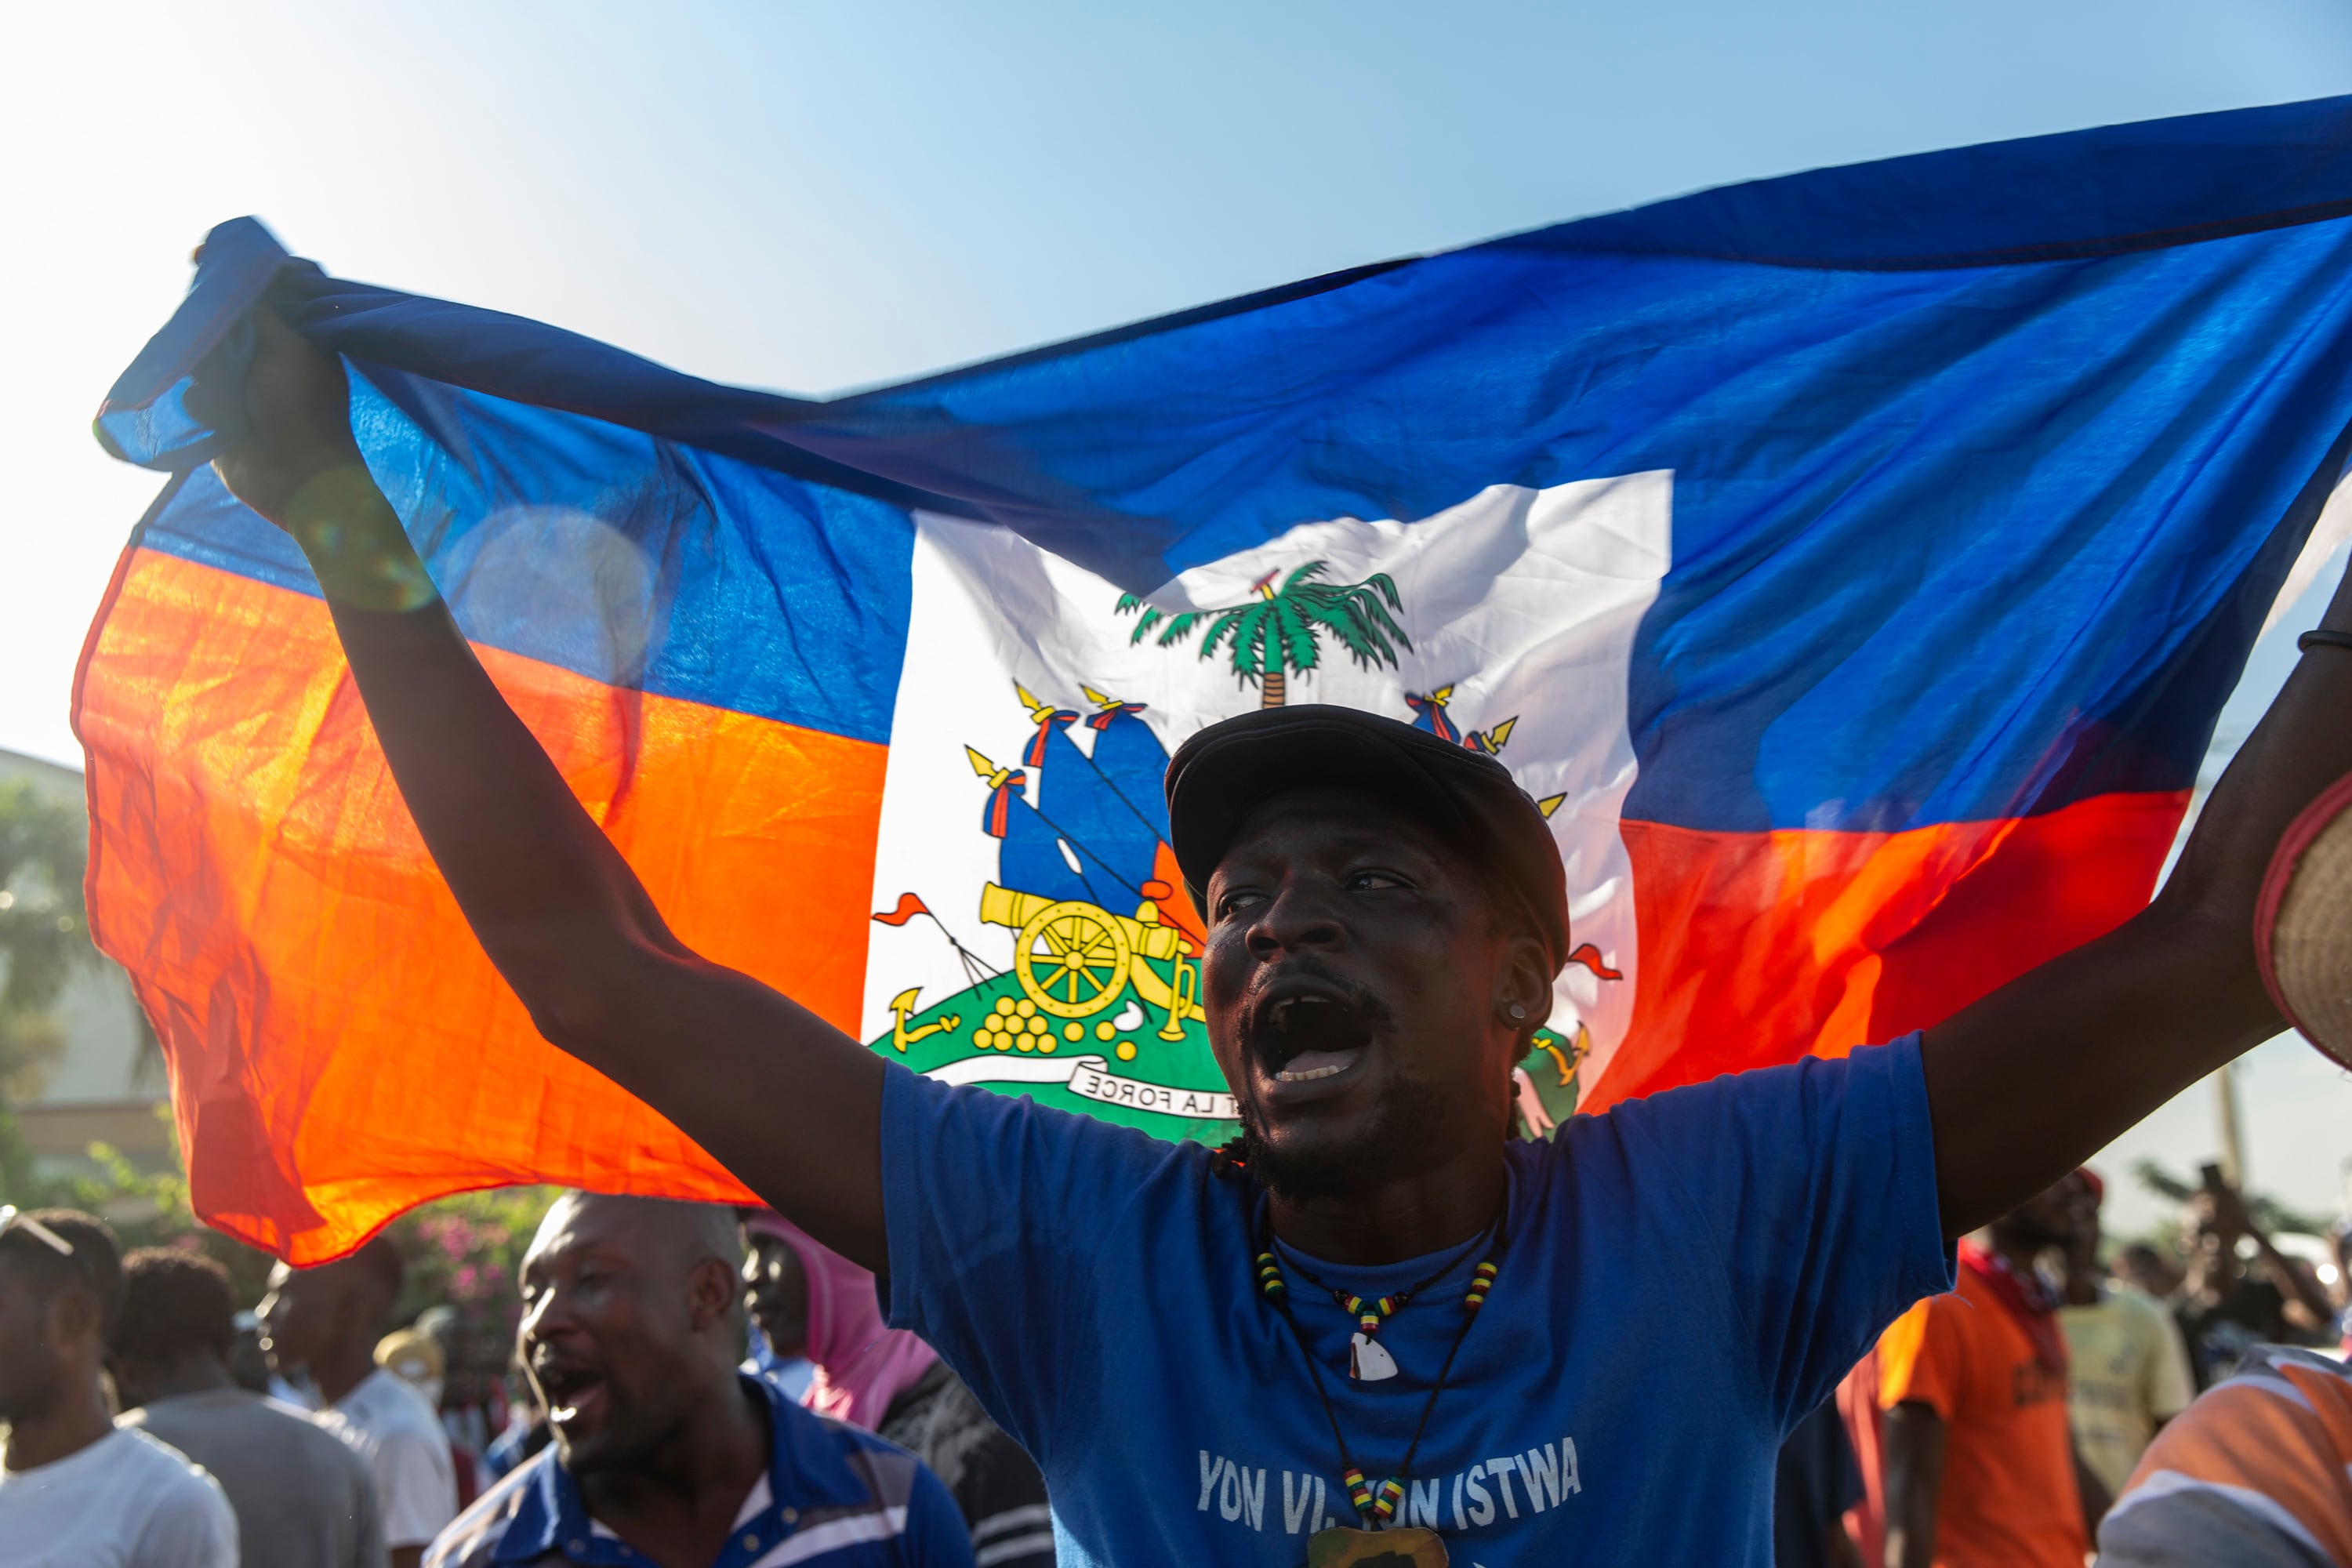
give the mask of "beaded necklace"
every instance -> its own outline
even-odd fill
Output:
[[[1289,1267],[1307,1283],[1328,1292],[1341,1310],[1358,1320],[1359,1329],[1350,1340],[1349,1370],[1351,1380],[1376,1381],[1397,1375],[1398,1366],[1386,1349],[1376,1342],[1375,1336],[1386,1319],[1402,1310],[1410,1301],[1453,1268],[1450,1263],[1406,1289],[1381,1297],[1367,1298],[1328,1285],[1294,1258]]]
[[[1404,1485],[1438,1398],[1446,1384],[1455,1358],[1496,1279],[1506,1246],[1499,1214],[1484,1234],[1486,1246],[1465,1294],[1463,1317],[1421,1414],[1409,1447],[1395,1473],[1374,1488],[1351,1457],[1315,1355],[1293,1311],[1281,1265],[1275,1253],[1269,1225],[1262,1226],[1255,1268],[1261,1292],[1283,1317],[1298,1344],[1334,1436],[1350,1502],[1368,1527],[1376,1529],[1391,1521],[1405,1494]],[[1427,1288],[1442,1272],[1414,1287],[1414,1291]],[[1352,1312],[1359,1310],[1343,1299],[1339,1303]],[[1301,1268],[1302,1277],[1323,1288]],[[1385,1299],[1401,1306],[1396,1297]]]

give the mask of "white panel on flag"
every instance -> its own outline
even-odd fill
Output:
[[[1002,528],[919,513],[910,636],[894,716],[877,857],[864,1020],[873,1047],[919,1071],[1004,1089],[1173,1136],[1223,1136],[1233,1110],[1197,1014],[1196,922],[1158,837],[1160,767],[1188,734],[1269,701],[1337,703],[1391,715],[1495,754],[1547,809],[1566,863],[1579,959],[1562,975],[1545,1050],[1528,1064],[1549,1102],[1564,1108],[1580,1051],[1588,1083],[1622,1035],[1632,1011],[1635,931],[1628,861],[1616,825],[1635,770],[1626,713],[1633,638],[1671,559],[1671,474],[1654,472],[1537,489],[1498,486],[1415,524],[1342,519],[1300,524],[1273,542],[1190,571],[1139,600]],[[1279,624],[1294,630],[1286,641],[1251,635]]]

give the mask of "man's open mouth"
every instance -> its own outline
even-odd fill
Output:
[[[577,1420],[582,1415],[601,1407],[605,1383],[602,1373],[589,1367],[572,1363],[541,1363],[534,1365],[533,1373],[547,1407],[549,1421],[559,1427]]]
[[[1264,1069],[1278,1084],[1308,1084],[1337,1077],[1357,1063],[1371,1040],[1371,1022],[1363,1009],[1341,994],[1323,989],[1286,989],[1272,995],[1255,1009],[1251,1035],[1254,1049]]]

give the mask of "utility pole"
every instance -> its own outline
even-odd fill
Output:
[[[2242,1193],[2246,1183],[2239,1111],[2234,1088],[2234,1062],[2223,1066],[2213,1074],[2220,1154],[2218,1163],[2224,1177],[2231,1187]]]

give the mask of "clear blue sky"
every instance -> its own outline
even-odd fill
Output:
[[[78,762],[65,718],[72,660],[117,551],[154,482],[105,460],[86,434],[96,399],[184,288],[186,250],[219,218],[257,213],[293,247],[347,275],[532,314],[719,379],[814,392],[892,378],[1315,273],[1749,177],[2080,126],[2352,91],[2352,8],[2338,0],[1577,0],[1572,4],[928,5],[270,4],[19,7],[0,80],[0,278],[9,302],[0,439],[12,494],[0,517],[0,746]]]

